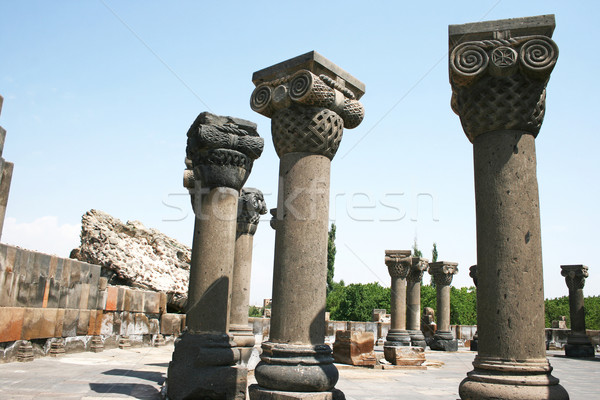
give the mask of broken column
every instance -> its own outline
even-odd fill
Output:
[[[411,257],[412,262],[410,270],[407,276],[407,298],[406,302],[407,304],[406,319],[407,329],[410,336],[412,346],[425,348],[427,346],[424,335],[421,330],[421,315],[420,304],[421,284],[424,271],[428,268],[428,260],[423,258],[415,257]]]
[[[0,238],[2,233],[8,199],[12,177],[14,164],[6,161],[2,156],[6,135],[6,131],[0,125]],[[3,101],[3,97],[0,95],[0,113],[1,115]]]
[[[250,292],[250,284],[252,261],[253,238],[256,231],[261,215],[266,214],[267,210],[262,192],[254,188],[242,188],[238,203],[237,230],[236,234],[231,301],[230,322],[229,332],[234,336],[234,340],[240,351],[242,365],[246,365],[255,344],[255,339],[252,327],[248,325],[248,319]]]
[[[429,345],[432,350],[453,351],[458,351],[458,343],[450,329],[450,285],[454,275],[458,272],[457,263],[442,261],[429,264],[429,273],[433,276],[436,287],[437,301],[437,329]]]
[[[343,128],[353,128],[359,125],[364,115],[363,106],[357,101],[364,93],[364,84],[316,52],[310,52],[254,73],[253,82],[257,86],[251,97],[251,106],[253,110],[271,119],[273,142],[280,161],[273,282],[270,340],[262,345],[261,361],[254,370],[258,384],[249,388],[250,399],[308,398],[331,399],[339,374],[333,363],[331,348],[324,343],[325,331],[325,315],[330,165],[341,141]]]
[[[545,109],[546,85],[558,56],[558,48],[551,38],[555,26],[554,15],[540,16],[449,26],[449,66],[452,91],[452,109],[459,115],[463,129],[473,144],[477,227],[477,309],[479,342],[473,370],[460,385],[459,392],[462,399],[568,399],[568,394],[551,373],[552,368],[546,358],[544,331],[545,324],[538,186],[536,175],[535,139],[541,126]]]
[[[259,137],[254,123],[236,118],[219,116],[208,113],[201,113],[189,129],[186,152],[193,168],[193,179],[195,225],[186,312],[187,329],[176,341],[172,360],[169,365],[167,383],[168,398],[175,400],[193,398],[246,399],[247,369],[235,365],[240,356],[232,335],[228,333],[230,320],[231,290],[234,259],[239,191],[249,176],[254,160],[260,156],[263,148],[263,139]]]
[[[565,280],[569,290],[569,303],[570,309],[571,331],[567,339],[567,343],[565,347],[565,355],[569,357],[594,357],[595,351],[590,339],[586,333],[584,300],[583,289],[585,284],[585,280],[589,275],[587,266],[583,265],[561,265],[561,275],[565,277]]]

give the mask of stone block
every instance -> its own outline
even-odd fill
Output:
[[[47,294],[44,295],[45,306],[48,308],[59,308],[60,301],[60,282],[54,277],[49,277],[47,283]]]
[[[15,274],[11,271],[6,270],[1,273],[0,274],[2,281],[0,284],[0,307],[10,307],[15,305],[15,288],[18,283],[17,282]]]
[[[374,366],[377,362],[374,351],[374,336],[373,332],[347,331],[337,331],[335,342],[333,346],[333,355],[335,362],[340,363],[361,366]]]
[[[147,316],[145,314],[141,313],[135,313],[134,316],[134,334],[149,334],[150,332],[149,320]]]
[[[167,313],[167,301],[168,297],[166,293],[164,292],[160,292],[160,296],[159,313],[164,314],[162,313]]]
[[[65,309],[56,309],[57,311],[55,322],[55,328],[53,337],[58,338],[62,337],[63,331],[64,322],[65,314]]]
[[[79,310],[75,309],[65,309],[64,314],[63,324],[62,331],[62,337],[70,337],[77,336],[77,330],[79,318]]]
[[[160,324],[160,333],[164,335],[180,335],[182,331],[182,314],[165,313],[161,315]]]
[[[101,334],[102,325],[103,317],[103,311],[101,310],[90,310],[90,321],[89,325],[88,334],[91,335],[97,336]]]
[[[134,316],[133,313],[127,311],[123,311],[121,314],[121,321],[120,334],[123,335],[130,335],[134,334],[135,328],[134,320]]]
[[[99,284],[98,289],[101,291],[106,290],[108,286],[108,279],[105,277],[100,277],[99,280]]]
[[[96,323],[96,310],[89,310],[89,318],[88,322],[87,335],[94,335],[93,333],[95,329]]]
[[[22,336],[24,340],[47,338],[55,337],[54,336],[56,329],[58,309],[26,308],[23,320]]]
[[[101,320],[100,335],[107,336],[113,335],[115,333],[114,330],[114,319],[115,313],[111,312],[103,312]]]
[[[119,288],[115,286],[108,286],[107,289],[107,297],[105,309],[107,311],[115,311],[118,309],[117,305],[117,301],[119,292]]]
[[[387,313],[386,309],[373,309],[372,314],[372,321],[375,322],[381,322],[383,318],[385,318]]]
[[[384,346],[384,356],[386,360],[394,365],[405,366],[421,366],[425,361],[424,347],[402,346]]]
[[[76,335],[81,336],[87,335],[89,330],[90,316],[90,311],[88,310],[79,310],[79,314],[76,331]]]
[[[149,327],[149,333],[153,335],[159,335],[160,333],[160,321],[156,318],[150,318],[149,321],[148,325]]]
[[[72,260],[65,260],[65,263],[69,263],[69,282],[67,291],[66,296],[66,308],[71,308],[75,309],[80,307],[81,301],[81,273],[80,264]]]
[[[347,326],[346,330],[359,331],[365,332],[367,331],[367,327],[365,322],[349,321],[347,321]]]
[[[131,289],[127,288],[120,287],[119,290],[119,295],[121,295],[121,290],[122,292],[122,300],[120,303],[120,310],[127,311],[131,312],[132,300],[133,294]]]
[[[107,290],[103,290],[98,292],[98,296],[96,304],[96,309],[99,310],[105,310],[106,306],[107,298]]]
[[[25,308],[15,307],[0,307],[0,343],[5,342],[20,340],[21,336],[25,311]]]
[[[62,270],[60,275],[57,275],[57,279],[59,280],[59,308],[67,308],[67,300],[69,291],[70,281],[70,259],[60,259],[59,262],[60,264],[62,261]]]
[[[82,283],[79,285],[80,293],[79,299],[80,299],[79,305],[78,309],[88,309],[90,288],[90,284],[88,283]]]
[[[138,312],[144,312],[144,307],[145,291],[138,290],[134,290],[130,292],[132,293],[131,297],[131,307],[129,311]]]
[[[96,309],[100,288],[100,266],[87,264],[89,268],[88,277],[89,275],[89,282],[88,282],[90,286],[88,300],[88,309]]]
[[[161,296],[160,292],[156,292],[146,291],[144,295],[144,312],[148,314],[158,314],[160,311],[160,306]]]

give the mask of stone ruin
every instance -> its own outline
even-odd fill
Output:
[[[544,346],[543,293],[539,202],[534,144],[545,114],[546,85],[558,58],[558,48],[551,38],[555,26],[554,15],[449,26],[449,68],[453,111],[458,115],[468,140],[473,144],[477,227],[477,266],[471,274],[478,289],[478,353],[469,372],[458,388],[462,399],[569,399],[568,394],[551,373]],[[272,211],[271,226],[276,230],[271,331],[254,374],[258,384],[248,387],[250,399],[341,399],[345,395],[335,388],[338,376],[330,347],[324,343],[326,264],[330,167],[345,129],[359,126],[365,113],[359,100],[366,90],[364,84],[314,51],[253,73],[252,109],[272,120],[271,129],[276,152],[280,159],[280,182],[277,208]],[[245,399],[247,375],[241,343],[245,338],[241,314],[248,300],[243,296],[234,302],[231,288],[244,286],[249,274],[249,237],[238,243],[241,223],[237,215],[242,188],[264,146],[253,122],[202,112],[188,131],[186,186],[190,191],[196,217],[191,254],[185,253],[190,271],[185,333],[177,340],[168,372],[167,392],[170,399],[199,398]],[[431,264],[402,250],[386,251],[386,264],[392,280],[391,326],[384,345],[384,354],[396,363],[413,362],[426,344],[420,328],[419,282],[427,268],[437,284],[437,330],[432,339],[440,349],[454,349],[453,338],[449,330],[449,286],[457,264],[443,261]],[[132,228],[121,228],[116,235],[97,230],[82,236],[82,248],[73,255],[85,259],[95,253],[110,279],[133,282],[137,275],[146,273],[149,282],[160,282],[162,271],[140,271],[140,265],[116,264],[106,255],[125,257],[110,246],[120,244],[152,258],[154,238],[145,237],[133,242],[126,232]],[[570,292],[572,330],[566,355],[590,354],[586,339],[582,292],[587,266],[561,266]],[[64,304],[92,307],[97,322],[98,310],[105,311],[114,303],[99,300],[95,289],[95,302],[87,295],[72,298],[66,290]],[[4,280],[22,260],[0,257]],[[61,261],[44,260],[52,279]],[[181,257],[175,250],[172,264],[185,271]],[[80,328],[99,337],[95,322]],[[340,342],[349,342],[348,355],[352,357],[350,334],[340,334]],[[41,296],[40,305],[62,299],[60,289],[58,298]],[[18,289],[14,298],[18,306],[28,306]],[[61,266],[75,264],[90,272],[85,263],[63,260]],[[18,350],[26,357],[29,350],[25,342]],[[63,273],[65,289],[73,276]],[[98,337],[93,338],[92,348],[100,348]],[[99,291],[107,284],[98,278]],[[6,254],[18,253],[6,247]],[[81,287],[90,290],[87,280]]]
[[[106,277],[110,284],[121,285],[167,293],[169,310],[184,313],[187,299],[191,249],[155,229],[147,228],[138,221],[129,221],[125,223],[99,210],[91,210],[82,216],[81,245],[72,251],[70,257],[85,262],[101,266],[101,276]]]

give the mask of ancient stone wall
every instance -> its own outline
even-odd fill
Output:
[[[166,313],[167,293],[107,285],[107,279],[100,276],[100,266],[49,255],[0,243],[0,361],[13,361],[16,357],[16,347],[24,340],[33,342],[36,355],[46,355],[50,350],[51,344],[61,338],[66,350],[90,350],[92,337],[100,337],[103,347],[116,347],[121,337],[130,337],[132,345],[153,344],[157,335],[178,335],[185,327],[185,315]]]

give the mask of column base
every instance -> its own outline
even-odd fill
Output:
[[[411,346],[411,337],[408,331],[403,330],[389,329],[384,346]]]
[[[421,366],[426,360],[423,347],[401,346],[392,346],[384,345],[384,356],[387,361],[394,365],[405,366]]]
[[[260,387],[269,390],[289,392],[323,392],[332,391],[339,378],[339,373],[333,362],[332,351],[328,345],[296,345],[281,343],[263,342],[261,360],[255,369],[255,378]]]
[[[567,343],[565,346],[565,355],[568,357],[595,357],[595,350],[589,338],[586,334],[576,332],[569,335],[567,339]]]
[[[517,361],[475,356],[474,368],[460,384],[459,391],[460,398],[464,400],[493,400],[497,399],[510,400],[532,400],[537,399],[560,400],[568,400],[569,396],[565,389],[559,384],[559,380],[551,375],[552,368],[546,359]]]
[[[427,345],[425,338],[421,330],[408,330],[408,333],[410,337],[411,342],[411,346],[416,347],[421,347],[425,348]]]
[[[232,336],[233,334],[233,339],[240,353],[240,358],[239,365],[247,366],[250,357],[255,344],[255,337],[252,328],[247,326],[235,325],[231,325],[229,332]]]
[[[453,336],[452,332],[448,331],[438,331],[434,336],[432,341],[430,341],[429,346],[431,350],[447,351],[452,352],[458,351],[458,342]]]
[[[167,379],[167,395],[170,400],[195,399],[206,399],[244,400],[246,396],[247,376],[247,369],[240,366],[235,365],[239,360],[240,355],[230,334],[210,334],[185,332],[176,340],[172,360],[169,364]]]
[[[252,384],[248,389],[250,400],[291,400],[295,399],[310,400],[345,400],[345,395],[339,389],[333,389],[329,391],[319,392],[294,392],[273,390],[261,387],[256,384]]]

